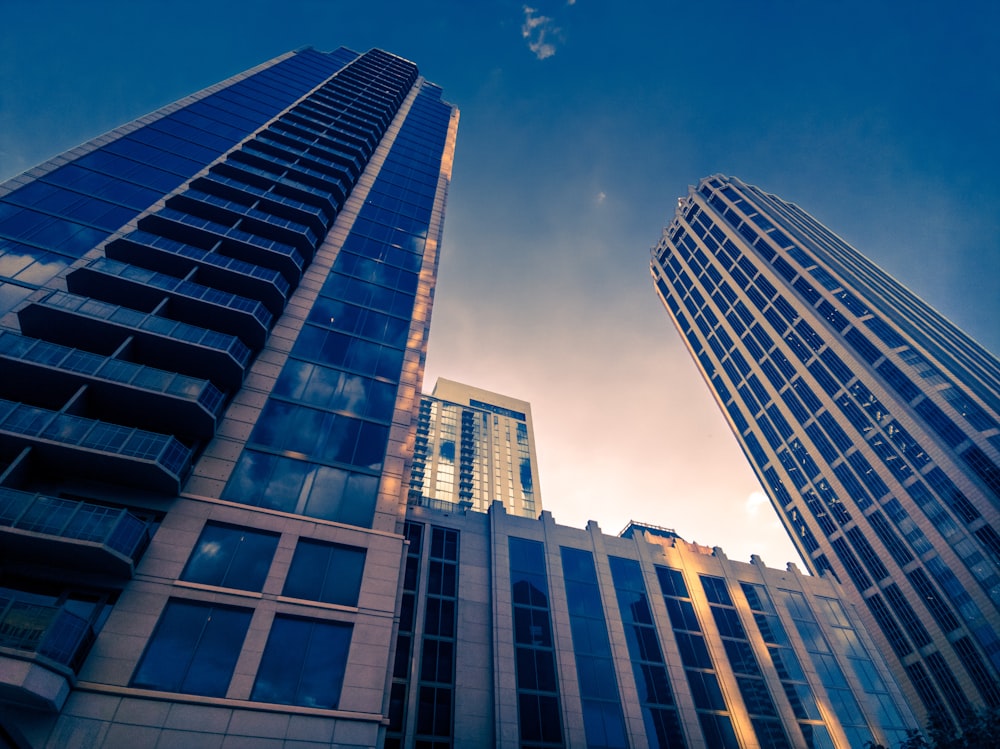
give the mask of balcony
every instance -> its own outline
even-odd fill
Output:
[[[326,235],[331,219],[322,208],[276,192],[274,188],[266,188],[241,181],[215,173],[196,179],[192,184],[192,188],[217,196],[234,200],[253,201],[257,208],[276,216],[281,216],[304,224],[310,227],[318,238]]]
[[[321,239],[309,226],[293,219],[272,214],[251,205],[246,205],[247,195],[241,196],[243,202],[225,198],[190,187],[185,193],[170,198],[168,206],[188,213],[234,226],[238,224],[241,228],[257,235],[266,237],[293,245],[310,260]],[[259,202],[251,199],[253,203]]]
[[[246,165],[266,174],[270,174],[273,179],[287,180],[291,183],[305,185],[317,192],[325,192],[331,202],[343,204],[349,194],[353,185],[332,175],[308,168],[290,159],[265,151],[260,148],[244,147],[244,149],[233,153],[228,162],[240,168]]]
[[[192,451],[172,436],[112,424],[6,400],[0,400],[0,446],[16,449],[31,447],[35,456],[59,475],[72,475],[104,480],[111,476],[118,482],[168,494],[177,494],[189,470]]]
[[[50,713],[61,709],[69,693],[76,672],[89,650],[95,636],[89,622],[63,607],[36,603],[32,595],[0,587],[0,701]]]
[[[170,316],[188,324],[199,325],[209,322],[212,329],[238,337],[254,350],[260,350],[265,343],[273,317],[261,302],[232,294],[221,290],[104,257],[99,257],[68,274],[67,283],[69,292],[136,309],[151,311],[167,297]]]
[[[123,238],[114,240],[105,247],[106,257],[177,277],[184,277],[196,269],[196,280],[218,289],[260,301],[275,316],[281,315],[292,287],[279,271],[254,264],[141,230],[135,230]]]
[[[254,264],[278,270],[294,285],[300,280],[306,262],[296,247],[263,237],[217,222],[202,218],[171,208],[164,208],[157,213],[145,216],[139,222],[140,229],[207,249],[212,249]]]
[[[0,357],[4,380],[0,392],[7,398],[30,400],[33,393],[51,393],[54,399],[64,402],[83,385],[88,385],[88,400],[96,410],[114,422],[207,440],[213,436],[224,405],[224,394],[208,380],[191,377],[8,332],[0,332]]]
[[[305,151],[301,147],[279,142],[265,131],[261,133],[254,139],[243,144],[241,154],[251,154],[270,161],[285,165],[294,172],[315,178],[323,185],[353,185],[355,178],[352,174],[349,166],[329,160],[318,154]]]
[[[309,160],[325,168],[345,173],[350,181],[355,181],[363,171],[365,165],[363,161],[331,146],[330,142],[311,141],[281,129],[280,124],[276,124],[269,129],[258,134],[255,142],[267,145],[292,155]]]
[[[212,167],[208,176],[214,179],[231,178],[242,183],[251,182],[262,189],[270,191],[280,191],[282,195],[295,196],[312,205],[321,206],[325,215],[334,217],[343,201],[329,189],[321,189],[294,178],[294,175],[282,175],[273,170],[278,167],[259,168],[245,162],[231,160]]]
[[[289,125],[321,138],[325,141],[335,144],[337,148],[346,152],[352,152],[363,163],[367,162],[374,150],[370,143],[357,138],[353,138],[342,132],[333,133],[314,118],[311,112],[307,115],[299,106],[282,117],[272,129],[288,129]]]
[[[151,536],[149,524],[123,509],[106,507],[85,502],[52,497],[0,487],[0,536],[5,551],[20,560],[42,562],[47,565],[68,566],[77,570],[96,571],[126,578],[133,576],[135,566],[148,544]]]
[[[68,346],[80,346],[91,351],[113,352],[128,339],[132,338],[131,358],[154,367],[210,380],[224,390],[235,391],[241,387],[245,370],[251,358],[251,350],[239,339],[230,335],[130,309],[59,291],[55,291],[18,312],[22,332],[26,335]]]

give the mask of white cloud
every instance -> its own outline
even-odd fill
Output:
[[[556,52],[555,44],[551,41],[551,37],[558,37],[560,30],[553,25],[553,18],[543,15],[536,15],[540,12],[535,8],[523,5],[524,19],[522,26],[522,37],[528,41],[528,46],[537,59],[541,60],[553,56]]]
[[[745,509],[748,515],[755,516],[757,515],[761,507],[767,505],[768,501],[767,496],[761,492],[752,492],[747,498],[745,504]]]
[[[603,204],[607,197],[606,193],[602,191],[599,191],[595,198],[595,201],[598,205]]]

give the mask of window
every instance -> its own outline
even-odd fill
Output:
[[[205,526],[181,576],[183,581],[254,591],[262,590],[278,540],[278,534],[209,522]]]
[[[650,746],[659,749],[685,745],[670,685],[670,680],[659,643],[646,591],[642,569],[639,562],[626,558],[608,557],[622,621],[625,631],[629,654]],[[671,586],[678,581],[671,579]]]
[[[515,626],[514,639],[517,664],[516,670],[519,729],[522,745],[538,746],[561,745],[562,737],[554,652],[552,646],[544,545],[532,540],[509,537],[510,568]]]
[[[619,695],[594,560],[591,552],[567,547],[560,547],[569,608],[573,647],[583,708],[587,745],[607,749],[623,749],[628,746]],[[555,691],[554,673],[551,686],[547,688],[540,683],[538,690]],[[525,649],[518,649],[518,656],[533,652]],[[519,674],[523,670],[518,663]]]
[[[299,539],[282,594],[285,596],[348,606],[357,606],[366,553],[364,549],[304,539]]]
[[[377,494],[378,477],[245,448],[222,497],[227,500],[366,527],[371,527]]]
[[[447,739],[453,735],[452,717],[455,674],[455,636],[457,628],[457,573],[459,545],[459,532],[451,529],[432,526],[431,530],[423,639],[421,647],[421,659],[417,705],[416,746],[435,745],[436,739]],[[445,740],[444,746],[452,745]]]
[[[279,614],[274,619],[251,696],[254,701],[332,709],[337,707],[344,675],[353,627],[346,623],[298,618]]]
[[[249,625],[252,613],[251,609],[233,608],[190,601],[170,600],[166,607],[130,684],[134,687],[224,698]]]

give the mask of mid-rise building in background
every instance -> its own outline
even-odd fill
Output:
[[[494,501],[501,501],[511,514],[535,518],[542,511],[530,403],[440,378],[431,395],[423,395],[421,399],[410,485],[410,503],[431,504],[444,507],[461,504],[481,512],[486,512]]]
[[[651,268],[655,287],[809,569],[815,574],[831,574],[848,586],[881,650],[894,656],[894,669],[909,699],[923,713],[959,723],[974,708],[1000,706],[1000,363],[990,353],[799,207],[734,178],[714,175],[690,190],[652,253]]]
[[[383,741],[387,675],[395,643],[406,492],[458,113],[410,62],[382,51],[323,53],[306,48],[274,59],[73,149],[0,187],[0,723],[5,747],[166,747],[275,745],[377,746]]]
[[[851,749],[872,743],[895,747],[915,723],[885,662],[835,579],[766,568],[757,557],[750,563],[729,561],[721,550],[689,544],[668,529],[632,523],[618,536],[605,535],[593,520],[584,530],[558,525],[547,510],[537,519],[513,516],[497,501],[488,513],[410,507],[405,531],[409,541],[386,748],[436,746],[454,746],[763,749]]]

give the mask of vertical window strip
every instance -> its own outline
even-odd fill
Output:
[[[404,529],[404,535],[409,543],[404,568],[403,591],[393,673],[393,681],[390,691],[389,722],[384,749],[398,749],[402,746],[406,721],[406,709],[412,657],[411,649],[415,625],[416,597],[418,589],[419,575],[424,525],[407,520]]]
[[[540,542],[510,536],[509,544],[517,692],[520,746],[524,749],[538,749],[564,746],[555,655],[553,644],[551,618],[544,545]]]
[[[789,700],[807,746],[813,749],[834,746],[827,727],[818,708],[815,697],[765,586],[742,582],[741,586],[759,632],[767,647],[768,654],[781,682],[784,691]]]
[[[617,557],[609,557],[619,610],[624,628],[649,744],[653,749],[683,749],[686,745],[670,684],[670,680],[653,620],[639,561]]]
[[[761,745],[779,749],[791,746],[784,730],[776,707],[730,594],[725,579],[701,574],[699,578],[721,638],[725,651],[755,732]]]
[[[416,732],[417,743],[428,742],[436,749],[451,747],[454,734],[453,706],[454,702],[455,666],[459,532],[454,530],[432,526],[431,531],[425,601],[425,611],[418,690]]]
[[[593,555],[587,551],[561,546],[563,573],[568,603],[573,646],[577,669],[587,746],[593,749],[624,749],[628,746],[621,703]]]
[[[681,653],[682,660],[706,743],[710,749],[738,749],[739,745],[733,726],[731,716],[718,682],[717,673],[705,643],[705,639],[681,571],[670,568],[657,566],[656,570],[661,590]]]
[[[879,724],[885,735],[887,745],[895,745],[903,742],[907,737],[907,731],[911,726],[907,723],[878,672],[870,654],[852,624],[842,603],[836,599],[820,597],[818,601],[820,610],[824,615],[835,637],[841,644],[848,664],[856,676],[863,689],[870,697],[867,704],[877,705],[877,714],[872,722]]]
[[[850,746],[864,746],[866,742],[875,742],[872,733],[841,668],[803,594],[797,591],[778,590],[778,599],[790,615],[827,693],[830,704],[846,735]]]

